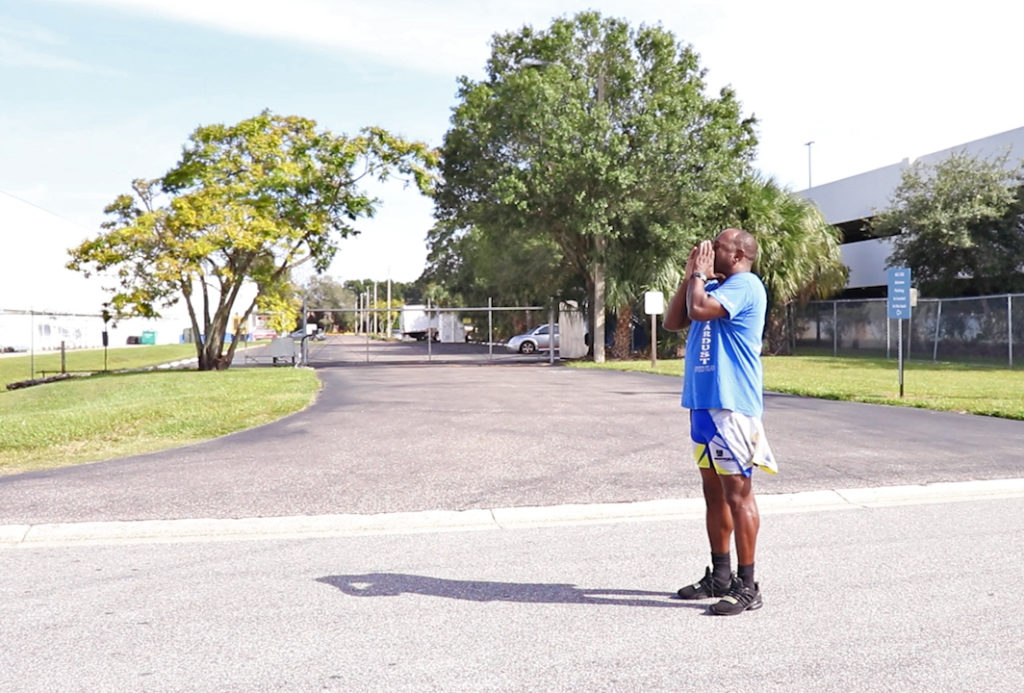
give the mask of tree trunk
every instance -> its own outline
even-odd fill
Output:
[[[585,338],[588,349],[587,356],[593,360],[594,350],[593,341],[595,320],[594,319],[594,303],[593,299],[594,293],[594,284],[592,278],[588,272],[584,277],[585,290],[587,298],[586,313],[586,333]]]
[[[213,321],[208,322],[202,346],[202,353],[199,360],[199,370],[225,370],[230,366],[231,356],[223,354],[223,348],[227,327],[226,320],[218,314]]]
[[[233,338],[230,344],[225,358],[227,363],[223,368],[227,368],[232,362],[239,341],[244,337],[244,333],[243,326],[247,324],[250,315],[257,305],[255,297],[244,313],[240,318],[233,334]],[[329,320],[332,320],[331,313],[325,313]]]
[[[595,237],[595,258],[592,269],[594,290],[593,291],[593,320],[591,324],[593,337],[592,344],[593,362],[602,364],[605,360],[605,299],[606,285],[604,261],[604,257],[606,246],[606,239],[602,234]]]
[[[617,312],[616,325],[611,352],[612,359],[623,360],[628,359],[631,353],[631,337],[632,309],[630,303],[624,303],[619,308]]]
[[[785,306],[778,310],[769,310],[766,319],[764,340],[766,344],[768,355],[781,355],[790,353],[790,341],[788,332]]]

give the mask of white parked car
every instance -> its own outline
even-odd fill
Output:
[[[318,330],[317,326],[313,325],[306,326],[309,330],[308,339],[314,341],[323,341],[327,338],[325,334]],[[300,328],[292,332],[288,335],[299,342],[308,335]]]

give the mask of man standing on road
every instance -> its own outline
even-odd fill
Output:
[[[701,476],[706,508],[706,525],[713,563],[700,580],[677,591],[681,599],[722,598],[708,609],[715,615],[732,615],[759,608],[764,604],[753,572],[760,518],[752,486],[752,470],[756,466],[775,474],[777,468],[760,421],[763,413],[762,339],[767,307],[766,291],[760,279],[751,270],[759,249],[753,235],[738,229],[725,229],[712,241],[703,241],[692,250],[685,268],[683,281],[669,305],[664,320],[664,328],[676,332],[690,325],[685,354],[682,406],[690,409],[690,429],[694,452]],[[734,532],[738,563],[737,574],[732,573],[730,549]]]

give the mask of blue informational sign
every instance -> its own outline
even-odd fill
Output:
[[[888,270],[888,290],[887,307],[889,319],[911,319],[911,268],[893,268]]]

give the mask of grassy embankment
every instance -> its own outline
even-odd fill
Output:
[[[273,421],[309,406],[319,389],[319,381],[310,369],[283,368],[236,368],[220,372],[177,370],[102,374],[71,379],[10,391],[0,387],[0,475],[156,451],[194,443]],[[108,369],[133,369],[194,357],[194,347],[187,345],[160,345],[108,350]],[[0,385],[29,379],[30,357],[0,357]],[[67,370],[103,370],[103,351],[68,352]],[[59,353],[34,356],[36,373],[60,370]]]
[[[904,397],[899,397],[899,377],[897,361],[878,358],[807,356],[764,357],[764,390],[828,399],[907,406],[1024,420],[1024,370],[915,361],[904,363]],[[584,368],[606,368],[681,376],[682,359],[660,360],[652,372],[650,361],[611,362],[600,365],[584,362],[573,365]]]
[[[196,358],[195,346],[191,344],[175,344],[171,345],[153,345],[113,348],[107,349],[106,368],[111,371],[148,367],[161,364]],[[54,375],[61,372],[61,356],[59,352],[44,352],[31,355],[3,355],[0,359],[0,390],[9,383]],[[65,357],[65,367],[68,372],[104,370],[104,351],[100,349],[68,350]]]

